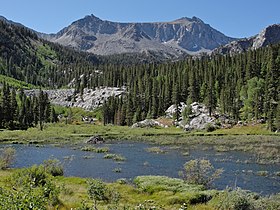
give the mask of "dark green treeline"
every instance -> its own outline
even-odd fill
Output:
[[[39,96],[26,96],[22,90],[17,94],[15,89],[10,87],[5,83],[0,91],[0,128],[11,129],[26,129],[29,127],[33,127],[38,125],[42,131],[44,123],[49,122],[57,122],[57,116],[53,108],[51,106],[47,94],[40,91]]]
[[[164,115],[164,111],[172,104],[178,104],[181,102],[202,102],[208,107],[210,116],[217,110],[221,113],[229,116],[236,121],[241,120],[249,121],[263,119],[267,121],[269,130],[279,129],[280,71],[280,45],[276,45],[233,56],[228,55],[224,56],[220,55],[198,59],[188,59],[183,61],[161,64],[150,64],[126,66],[119,65],[117,66],[108,65],[103,67],[103,74],[94,78],[93,86],[120,86],[124,85],[128,87],[128,95],[122,98],[110,99],[104,106],[103,110],[105,123],[111,123],[121,125],[130,125],[134,122],[148,118],[155,118],[159,116]]]

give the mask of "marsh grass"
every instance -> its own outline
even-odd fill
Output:
[[[268,171],[257,171],[256,175],[257,174],[259,176],[268,176],[269,175]]]
[[[119,154],[114,154],[110,153],[103,156],[105,157],[102,158],[107,159],[112,159],[119,162],[124,161],[127,159],[123,156]]]
[[[276,134],[268,131],[265,129],[265,125],[261,125],[238,127],[234,127],[231,129],[222,129],[216,130],[210,133],[204,132],[199,132],[187,133],[175,127],[163,128],[154,129],[154,128],[145,129],[139,128],[132,128],[124,126],[114,126],[110,125],[106,126],[99,125],[85,124],[73,125],[75,124],[56,123],[58,124],[46,124],[43,131],[38,128],[30,128],[25,131],[10,131],[6,130],[0,132],[0,142],[7,143],[15,142],[22,143],[36,142],[37,145],[44,144],[59,144],[63,145],[68,144],[79,144],[87,140],[89,136],[99,135],[105,138],[106,142],[131,141],[147,142],[163,146],[178,147],[185,149],[195,148],[196,147],[210,149],[214,147],[221,151],[225,151],[229,149],[235,151],[239,151],[250,152],[256,154],[258,163],[280,163],[280,133]]]
[[[162,149],[163,148],[157,147],[149,147],[151,148],[147,148],[146,151],[149,152],[158,154],[162,154],[167,153],[167,151]]]
[[[81,150],[84,151],[99,153],[106,153],[110,151],[109,147],[100,147],[88,146],[84,146],[86,147],[82,147]]]
[[[122,171],[122,169],[120,168],[115,168],[114,167],[113,172],[117,173],[121,173]]]
[[[186,184],[183,180],[164,176],[140,176],[135,178],[135,185],[128,184],[127,180],[122,179],[113,183],[105,183],[107,188],[119,194],[118,209],[140,209],[137,207],[144,206],[150,209],[160,209],[177,210],[184,206],[188,209],[193,210],[198,209],[213,210],[222,205],[226,207],[230,205],[238,206],[240,204],[249,205],[258,209],[278,209],[280,206],[280,194],[268,197],[262,197],[242,191],[231,191],[203,190],[203,186]],[[60,204],[56,209],[62,210],[67,209],[77,209],[81,207],[83,202],[87,206],[93,206],[93,201],[89,197],[87,191],[88,187],[86,178],[57,176],[52,179],[56,186],[60,189],[59,198]],[[13,169],[4,171],[0,170],[0,188],[4,188],[8,189],[13,186],[9,182],[9,177],[21,169]],[[98,209],[109,209],[110,203],[104,202],[98,202]]]
[[[136,185],[141,191],[150,193],[150,194],[161,191],[170,191],[174,193],[179,192],[189,192],[200,191],[204,189],[205,188],[201,185],[196,185],[188,184],[181,179],[175,178],[170,178],[166,176],[139,176],[134,179],[134,182]]]

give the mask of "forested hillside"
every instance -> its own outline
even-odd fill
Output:
[[[52,88],[59,88],[72,82],[78,92],[83,93],[84,88],[93,88],[103,86],[119,87],[126,86],[129,94],[121,98],[112,98],[104,105],[104,122],[122,125],[130,125],[134,122],[148,118],[156,118],[164,114],[165,110],[172,104],[199,102],[206,104],[211,115],[217,110],[222,114],[227,115],[236,121],[240,120],[249,121],[261,119],[267,121],[269,130],[280,129],[280,107],[279,103],[280,97],[280,45],[269,46],[233,56],[225,55],[218,55],[211,57],[206,56],[199,59],[189,58],[180,61],[160,62],[146,62],[139,62],[142,56],[130,55],[123,55],[104,57],[97,57],[91,54],[79,52],[40,39],[33,33],[23,27],[10,25],[0,21],[1,44],[0,53],[0,73],[32,84]]]
[[[0,21],[0,74],[8,76],[36,85],[48,87],[60,87],[63,85],[68,84],[75,75],[86,70],[84,69],[92,68],[93,64],[97,62],[97,58],[93,55],[74,51],[72,49],[63,47],[59,45],[51,43],[39,38],[35,33],[24,27],[6,23],[7,22]]]
[[[222,56],[206,57],[199,59],[188,59],[183,61],[160,64],[147,64],[127,67],[121,66],[106,66],[103,76],[97,79],[94,84],[111,86],[126,85],[129,87],[129,94],[124,98],[112,99],[104,106],[104,118],[107,123],[113,123],[123,125],[132,123],[149,117],[154,118],[163,115],[168,106],[182,102],[201,102],[207,105],[210,115],[216,110],[223,114],[230,116],[233,120],[257,121],[259,119],[267,120],[269,130],[279,129],[280,105],[279,106],[280,94],[280,45],[276,45],[233,56]]]

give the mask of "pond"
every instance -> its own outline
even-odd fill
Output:
[[[183,167],[184,163],[192,159],[202,158],[209,159],[215,168],[223,168],[224,171],[220,179],[215,181],[215,188],[220,189],[224,189],[227,187],[238,187],[266,195],[280,192],[280,176],[276,174],[280,169],[280,164],[269,164],[261,165],[247,160],[253,160],[253,156],[247,153],[229,151],[231,152],[218,153],[212,150],[190,150],[188,156],[183,156],[181,150],[173,148],[164,148],[167,152],[158,154],[146,151],[149,148],[155,146],[144,143],[132,143],[124,142],[122,143],[107,144],[101,145],[111,148],[109,153],[120,154],[127,159],[122,162],[117,162],[111,159],[104,159],[104,153],[98,153],[83,151],[79,148],[70,146],[60,147],[55,147],[46,145],[42,147],[37,147],[33,145],[5,145],[5,147],[11,146],[16,149],[16,158],[12,167],[28,167],[34,164],[41,164],[45,160],[53,158],[57,158],[63,163],[64,167],[65,176],[71,176],[101,178],[106,181],[114,181],[120,178],[125,178],[131,180],[135,177],[141,175],[165,175],[171,177],[179,177],[178,173]],[[261,176],[257,173],[261,171],[267,171],[267,176]],[[115,173],[116,169],[120,169],[120,173]],[[4,147],[2,144],[0,147]]]

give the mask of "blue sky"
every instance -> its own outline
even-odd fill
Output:
[[[216,29],[229,36],[236,37],[246,37],[257,34],[263,28],[271,24],[280,23],[280,0],[186,0],[140,0],[136,1],[132,0],[2,0],[0,8],[0,15],[4,16],[9,19],[23,24],[40,32],[50,33],[57,32],[71,23],[76,20],[82,18],[87,15],[92,14],[102,19],[113,21],[126,22],[146,22],[169,21],[184,17],[189,17],[196,16]]]

